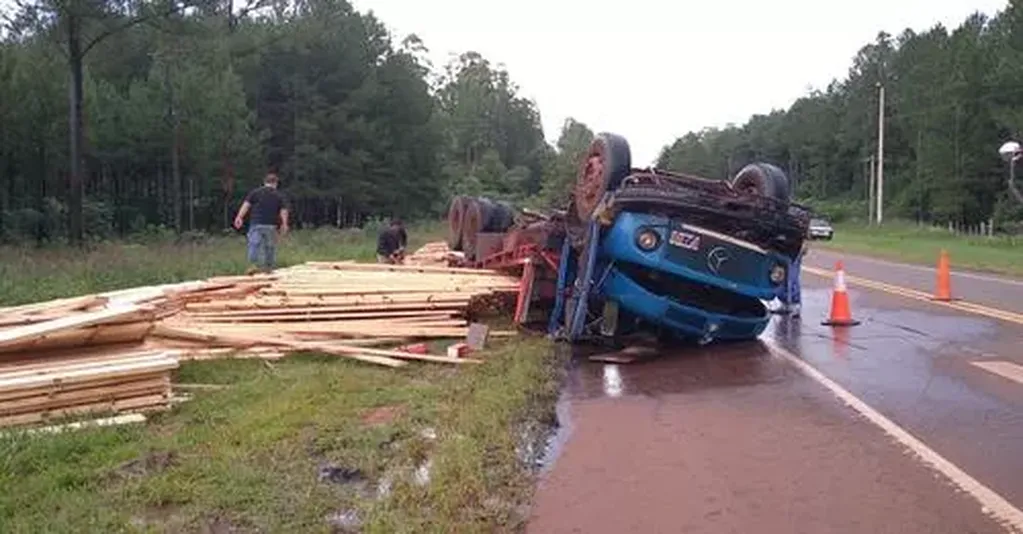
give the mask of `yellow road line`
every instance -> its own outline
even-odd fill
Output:
[[[960,300],[947,302],[933,300],[932,295],[912,289],[848,275],[846,272],[845,280],[849,283],[916,300],[922,301],[968,313],[980,315],[1016,324],[1023,325],[1023,314],[1002,310]],[[835,277],[833,271],[806,266],[802,266],[802,270],[811,274],[827,278]]]

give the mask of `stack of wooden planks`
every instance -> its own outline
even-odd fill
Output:
[[[90,353],[88,347],[140,345],[164,311],[155,306],[139,304],[144,299],[121,293],[113,298],[106,295],[91,296],[0,310],[0,358],[0,426],[6,426],[45,422],[58,417],[96,411],[145,411],[167,407],[171,393],[170,372],[179,365],[176,360],[154,350],[105,350]]]
[[[410,265],[421,265],[448,266],[453,264],[464,258],[464,253],[451,250],[445,241],[429,243],[425,245],[406,257],[404,263]]]
[[[464,364],[478,360],[383,348],[423,340],[465,337],[474,303],[517,292],[519,280],[495,272],[428,266],[398,266],[341,262],[312,262],[266,275],[227,277],[171,285],[146,287],[0,309],[0,426],[49,422],[56,417],[97,412],[139,412],[166,408],[171,401],[171,376],[182,360],[241,357],[278,358],[297,351],[326,353],[389,367],[401,367],[411,360]],[[508,335],[512,332],[490,332],[491,336]]]
[[[464,269],[346,263],[312,262],[267,276],[242,278],[249,280],[264,280],[269,284],[240,298],[212,298],[185,304],[183,311],[157,325],[152,338],[164,340],[164,347],[178,349],[183,357],[206,357],[210,350],[223,350],[233,347],[251,352],[265,351],[275,358],[282,352],[313,351],[336,354],[390,366],[398,366],[408,359],[462,363],[466,360],[369,348],[374,345],[398,344],[412,340],[465,337],[468,325],[468,311],[474,302],[499,293],[518,292],[518,280],[493,272]]]
[[[172,395],[171,372],[179,366],[177,360],[159,351],[134,349],[129,351],[121,350],[83,356],[72,352],[56,353],[44,357],[7,360],[0,364],[0,426],[9,426],[48,422],[56,418],[99,412],[127,413],[160,410],[169,407]]]

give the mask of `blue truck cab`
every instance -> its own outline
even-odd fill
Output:
[[[594,291],[605,299],[615,302],[624,310],[653,324],[675,330],[678,335],[703,339],[746,339],[758,336],[767,326],[770,316],[763,302],[773,299],[784,280],[791,261],[783,255],[713,230],[663,216],[623,211],[600,240],[598,272],[607,271]]]
[[[761,163],[749,164],[730,181],[712,180],[655,169],[636,170],[629,166],[628,148],[623,139],[608,133],[596,137],[578,178],[568,213],[578,229],[568,232],[574,251],[564,255],[576,260],[563,261],[561,277],[574,279],[564,321],[570,339],[579,338],[589,326],[599,321],[601,335],[616,335],[636,325],[647,325],[672,335],[701,341],[754,339],[764,331],[771,317],[765,302],[774,299],[783,289],[790,268],[800,252],[810,214],[801,207],[789,202],[788,180],[778,167]]]

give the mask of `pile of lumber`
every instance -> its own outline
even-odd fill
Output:
[[[276,358],[280,353],[310,351],[341,355],[396,368],[408,359],[462,363],[466,361],[437,356],[413,354],[369,347],[405,343],[413,340],[464,337],[467,332],[469,311],[497,294],[518,292],[518,280],[497,273],[465,269],[345,263],[313,262],[265,276],[243,277],[250,285],[255,280],[265,281],[266,285],[244,296],[233,298],[212,298],[186,303],[182,311],[158,324],[150,340],[161,340],[164,348],[177,349],[182,358],[207,357],[211,350],[243,349],[250,353],[265,352]]]
[[[181,360],[244,357],[275,359],[297,351],[325,353],[389,367],[401,367],[411,360],[464,364],[480,360],[419,353],[391,348],[416,341],[466,337],[473,311],[518,291],[518,280],[495,272],[430,266],[360,264],[348,262],[313,262],[265,275],[225,277],[173,285],[147,287],[0,309],[0,426],[46,422],[55,417],[99,411],[121,413],[165,409],[171,401],[171,375]],[[491,336],[507,335],[511,332],[490,332]]]
[[[105,349],[90,352],[89,347],[108,347],[139,346],[155,325],[171,309],[143,303],[152,292],[147,295],[126,293],[90,296],[0,310],[0,384],[0,427],[45,422],[54,418],[97,411],[146,411],[168,407],[171,395],[171,372],[178,366],[178,362],[159,351],[134,349],[130,351]]]
[[[420,265],[449,266],[458,262],[464,258],[464,253],[451,250],[446,242],[441,241],[429,243],[425,245],[406,257],[404,263],[408,265]]]
[[[8,360],[0,364],[0,426],[7,426],[44,423],[57,418],[99,412],[129,413],[162,410],[170,406],[172,396],[171,372],[179,366],[177,360],[159,351],[137,350],[115,351],[84,356],[71,352],[40,357]]]

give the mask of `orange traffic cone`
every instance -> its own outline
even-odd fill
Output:
[[[942,301],[949,301],[953,300],[951,295],[950,266],[949,256],[946,249],[942,249],[940,253],[937,269],[937,282],[936,289],[933,300]]]
[[[855,326],[861,323],[851,317],[850,305],[845,282],[843,263],[837,260],[835,267],[835,274],[830,316],[827,320],[822,322],[823,325],[832,326]]]

